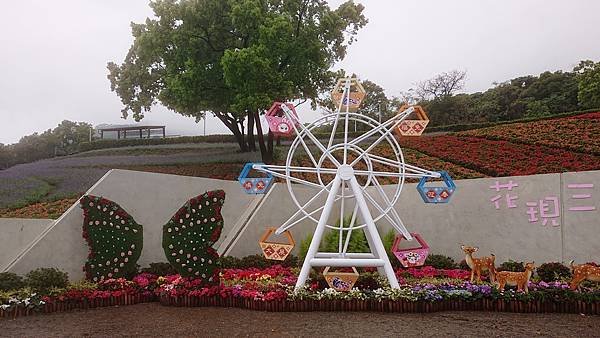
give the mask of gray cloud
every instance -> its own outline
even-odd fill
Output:
[[[600,60],[600,27],[597,23],[597,15],[600,11],[600,2],[591,0],[568,1],[528,0],[417,1],[363,0],[370,23],[359,34],[359,40],[350,47],[347,58],[338,66],[381,84],[391,96],[409,88],[416,82],[450,69],[464,69],[468,71],[467,92],[485,90],[495,81],[503,81],[516,76],[560,69],[569,70],[581,59]],[[129,23],[142,21],[152,13],[145,0],[104,0],[88,1],[64,0],[44,1],[23,0],[4,2],[0,12],[0,117],[4,123],[0,127],[0,143],[14,143],[23,135],[53,127],[64,119],[102,123],[125,123],[120,117],[121,104],[117,96],[110,91],[105,69],[108,61],[122,61],[132,41]],[[202,134],[202,125],[157,106],[143,122],[165,124],[171,134]],[[217,119],[208,119],[207,133],[227,132]],[[302,120],[309,121],[320,114],[304,107],[300,111]],[[335,6],[343,1],[329,1]]]

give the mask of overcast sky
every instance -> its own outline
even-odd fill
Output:
[[[370,24],[359,32],[358,41],[351,46],[345,60],[338,66],[382,85],[389,95],[395,95],[436,74],[454,69],[465,69],[468,75],[465,92],[484,91],[495,81],[503,81],[520,75],[537,74],[546,70],[570,70],[582,59],[600,60],[600,27],[598,20],[600,1],[592,0],[452,0],[427,1],[423,0],[362,0]],[[131,42],[130,21],[140,22],[152,14],[147,0],[26,0],[12,1],[4,0],[0,9],[0,143],[16,143],[21,136],[54,127],[62,120],[86,121],[95,125],[102,123],[133,123],[121,119],[121,102],[110,90],[106,67],[108,61],[122,62]],[[167,133],[185,135],[202,134],[202,125],[158,106],[148,113],[144,123],[167,124]],[[208,118],[207,133],[223,133],[227,131],[218,120]],[[309,122],[319,114],[306,108],[299,111],[303,122]],[[329,1],[334,7],[343,1]]]

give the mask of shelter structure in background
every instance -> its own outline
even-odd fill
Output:
[[[95,128],[100,139],[110,138],[111,139],[125,139],[129,136],[135,138],[155,138],[159,137],[166,138],[166,126],[152,125],[100,125]],[[115,135],[114,138],[110,136]]]

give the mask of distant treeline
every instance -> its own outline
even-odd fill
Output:
[[[79,151],[80,143],[89,141],[92,125],[84,122],[72,122],[64,119],[56,128],[47,130],[41,133],[35,133],[21,138],[20,141],[14,144],[6,145],[0,143],[0,169],[4,169],[16,164],[30,162],[59,155],[65,155]]]
[[[598,108],[600,107],[600,62],[583,61],[570,72],[557,71],[553,72],[545,72],[537,76],[528,75],[515,78],[505,82],[495,84],[495,86],[485,91],[470,94],[430,95],[424,98],[421,103],[429,114],[431,121],[431,126],[441,126],[457,124],[508,121],[517,119],[542,117],[567,112]]]

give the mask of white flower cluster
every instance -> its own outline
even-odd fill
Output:
[[[31,293],[28,297],[21,299],[13,296],[8,299],[7,303],[0,305],[0,309],[6,311],[17,307],[22,306],[26,308],[35,308],[41,306],[45,304],[37,294],[38,293]]]

